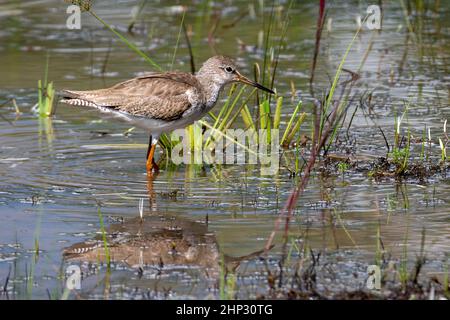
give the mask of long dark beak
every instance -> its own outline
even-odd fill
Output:
[[[275,92],[270,89],[267,88],[256,82],[255,82],[240,74],[239,72],[235,71],[236,73],[235,81],[241,82],[252,86],[256,88],[260,89],[267,92],[271,94],[275,94]]]

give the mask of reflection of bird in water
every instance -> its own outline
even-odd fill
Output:
[[[172,217],[152,215],[146,217],[142,220],[136,217],[121,224],[113,224],[107,234],[107,240],[111,263],[123,263],[133,268],[144,268],[148,266],[158,266],[162,268],[166,266],[195,266],[204,268],[207,275],[215,278],[219,276],[221,261],[221,253],[214,234],[208,232],[207,225],[173,216]],[[104,244],[100,235],[94,239],[72,245],[64,250],[64,256],[67,261],[81,261],[93,263],[106,263],[106,257]],[[242,257],[231,257],[224,255],[223,260],[225,264],[226,270],[235,270],[243,260],[254,258],[264,252],[261,250]]]

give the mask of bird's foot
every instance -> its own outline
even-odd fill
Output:
[[[148,175],[152,175],[158,173],[159,171],[159,167],[157,163],[152,159],[151,161],[147,161],[146,166],[147,173]]]

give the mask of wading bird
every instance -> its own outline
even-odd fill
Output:
[[[134,126],[147,130],[150,134],[150,138],[146,164],[147,172],[157,171],[158,167],[154,159],[155,147],[161,134],[186,126],[201,118],[214,107],[220,93],[224,86],[233,82],[241,82],[273,94],[273,91],[243,76],[237,69],[235,62],[230,58],[223,56],[214,56],[206,60],[196,75],[180,72],[151,73],[119,83],[109,88],[87,91],[81,91],[63,90],[61,102],[72,105],[95,108],[103,112],[110,113],[129,122]]]

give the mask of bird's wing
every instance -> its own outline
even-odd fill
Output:
[[[142,116],[165,120],[172,120],[181,117],[183,113],[191,107],[190,97],[196,96],[202,101],[203,99],[198,81],[194,76],[184,73],[171,72],[173,73],[152,73],[117,84],[110,88],[87,91],[77,91],[65,90],[62,92],[63,98],[62,102],[74,105],[111,109],[127,113],[138,116]]]

